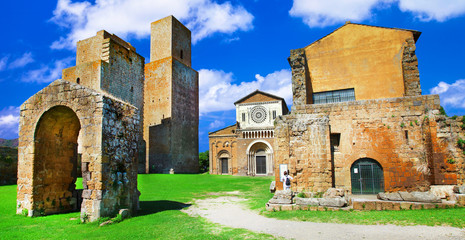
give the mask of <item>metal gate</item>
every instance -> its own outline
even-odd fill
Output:
[[[228,158],[221,158],[221,164],[222,174],[226,174],[230,173],[228,171]]]
[[[358,160],[351,166],[351,172],[352,194],[376,194],[380,192],[384,192],[384,182],[383,171],[381,165],[376,161],[372,159],[367,158],[363,158]]]

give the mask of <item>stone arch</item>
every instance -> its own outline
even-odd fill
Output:
[[[225,141],[223,145],[223,147],[229,147],[230,144],[229,141]]]
[[[229,174],[231,173],[230,169],[232,168],[231,163],[231,154],[226,150],[221,150],[217,155],[217,165],[219,169],[218,172],[220,174]]]
[[[251,142],[247,148],[246,152],[247,158],[247,170],[249,175],[272,175],[274,170],[273,157],[273,149],[271,145],[267,141],[261,140],[256,140]]]
[[[350,170],[351,182],[351,188],[352,194],[377,194],[380,192],[384,192],[384,177],[383,168],[379,162],[374,159],[370,158],[360,158],[352,163]]]
[[[34,134],[34,150],[33,173],[33,189],[34,209],[43,214],[49,214],[63,212],[67,212],[80,209],[77,201],[80,197],[77,192],[75,183],[77,176],[77,161],[78,137],[81,126],[79,119],[75,112],[68,107],[59,105],[51,108],[42,114],[37,123]]]

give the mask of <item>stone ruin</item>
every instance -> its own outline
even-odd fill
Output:
[[[151,155],[161,156],[164,168],[174,167],[177,172],[193,172],[198,171],[198,73],[190,67],[190,31],[173,17],[170,16],[152,23],[152,53],[151,57],[164,63],[170,62],[158,68],[156,64],[145,65],[145,59],[137,53],[134,47],[118,37],[103,30],[98,32],[96,36],[77,42],[76,66],[63,70],[63,78],[55,81],[34,95],[21,105],[18,154],[17,213],[35,216],[74,211],[80,209],[82,221],[94,221],[101,217],[115,215],[121,209],[127,209],[134,214],[138,209],[140,193],[137,188],[137,173],[148,171],[150,165],[157,165],[153,161]],[[152,135],[144,136],[165,118],[169,118],[179,127],[171,129],[162,129],[162,135],[168,138],[169,143],[177,146],[159,146],[163,143],[150,140],[161,134],[156,132]],[[153,71],[171,75],[162,78],[173,82],[154,87],[159,80]],[[157,97],[166,99],[162,108],[144,102],[154,102]],[[76,178],[82,174],[83,190],[76,189]],[[176,137],[183,131],[190,139]],[[181,154],[177,153],[185,146],[187,150]],[[180,69],[187,73],[189,77],[179,73]],[[173,115],[165,115],[164,111],[173,112]],[[145,76],[146,67],[151,76]],[[164,96],[158,96],[157,92],[162,92]],[[182,116],[177,116],[178,112],[182,112]],[[166,31],[159,27],[166,26]],[[154,33],[158,38],[154,40]]]

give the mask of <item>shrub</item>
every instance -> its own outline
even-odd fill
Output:
[[[200,152],[199,155],[199,172],[201,173],[208,172],[209,170],[209,150],[204,151],[206,152]]]
[[[297,197],[301,198],[305,198],[305,194],[302,192],[301,192],[297,194]]]
[[[440,105],[439,114],[442,115],[443,115],[447,117],[447,115],[443,107],[441,106]]]
[[[24,216],[28,216],[28,209],[23,209],[22,212],[23,217]]]
[[[446,161],[450,164],[454,164],[456,162],[455,159],[453,159],[451,158]]]

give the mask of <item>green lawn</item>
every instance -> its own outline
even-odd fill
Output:
[[[137,216],[116,224],[99,227],[97,223],[79,224],[79,212],[32,218],[21,216],[15,214],[16,195],[16,185],[0,186],[0,239],[47,239],[51,238],[62,239],[106,239],[111,238],[140,239],[241,239],[245,238],[256,239],[273,238],[268,235],[255,233],[241,229],[233,229],[224,227],[208,222],[201,218],[190,217],[179,210],[194,199],[212,197],[211,192],[225,192],[239,190],[244,198],[247,198],[249,207],[269,217],[306,221],[365,224],[432,225],[444,225],[465,228],[465,209],[443,209],[400,211],[344,212],[343,211],[331,212],[296,211],[290,212],[264,212],[264,205],[272,196],[268,190],[271,177],[261,178],[207,175],[167,175],[154,174],[150,175],[139,175],[140,204],[141,210]]]
[[[216,224],[209,223],[201,218],[190,217],[179,210],[195,198],[212,197],[206,193],[213,192],[222,192],[239,190],[251,198],[250,207],[255,209],[262,208],[267,201],[272,196],[268,191],[271,178],[260,178],[225,176],[206,175],[167,175],[153,174],[149,175],[138,175],[138,185],[141,192],[140,201],[141,210],[137,216],[116,224],[99,227],[97,223],[80,224],[78,220],[69,220],[73,218],[79,218],[79,212],[31,218],[15,215],[16,195],[16,185],[0,186],[0,239],[48,239],[52,238],[59,239],[107,239],[111,238],[120,239],[241,239],[247,238],[254,239],[268,239],[273,237],[268,235],[255,233],[241,229],[226,228]]]

